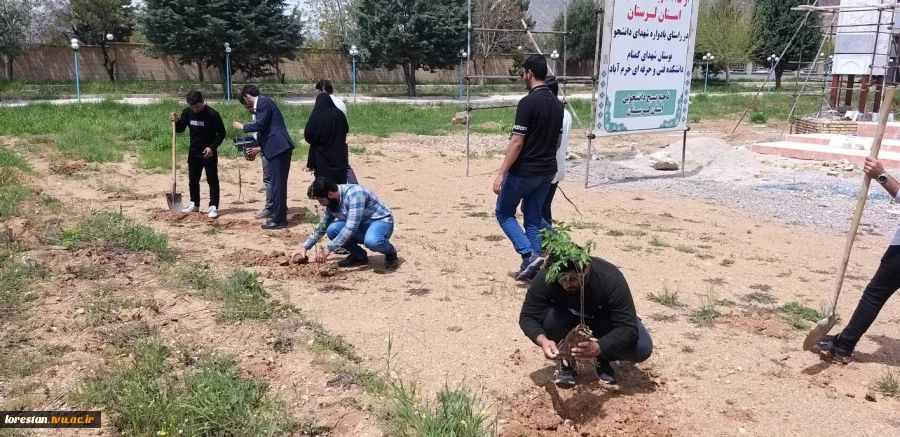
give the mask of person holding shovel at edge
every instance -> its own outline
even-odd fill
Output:
[[[308,190],[308,196],[315,199],[323,206],[322,217],[313,234],[307,239],[302,248],[291,254],[292,259],[307,259],[307,253],[327,234],[331,242],[325,250],[316,254],[316,262],[323,263],[339,246],[350,252],[346,258],[338,262],[338,266],[346,268],[368,265],[367,251],[359,246],[363,243],[368,249],[385,255],[385,269],[396,270],[399,266],[398,253],[389,240],[394,230],[394,216],[390,209],[380,201],[376,195],[366,187],[359,185],[339,185],[327,179],[318,176]]]
[[[226,136],[225,126],[219,113],[205,104],[201,91],[192,91],[186,95],[186,101],[189,107],[184,109],[179,118],[173,111],[170,115],[170,121],[175,124],[176,132],[181,133],[190,128],[190,143],[188,155],[190,202],[181,212],[190,213],[199,211],[200,199],[200,180],[202,172],[205,171],[210,193],[210,201],[208,213],[208,218],[217,218],[220,196],[220,188],[217,167],[217,150]]]
[[[542,231],[545,240],[550,242],[543,247],[548,251],[548,263],[539,272],[529,287],[520,312],[519,325],[526,336],[541,348],[546,359],[557,361],[555,383],[562,387],[573,387],[577,375],[575,359],[596,359],[596,370],[600,380],[614,385],[617,380],[611,361],[644,362],[652,354],[653,344],[649,333],[637,316],[631,292],[622,272],[612,264],[602,259],[590,256],[589,251],[575,244],[568,236],[568,227],[557,222],[555,231]],[[589,328],[582,336],[574,336],[576,329]]]
[[[880,262],[878,269],[865,289],[856,309],[843,331],[836,335],[829,335],[817,343],[821,358],[827,360],[832,360],[845,364],[849,364],[853,352],[858,342],[875,320],[888,299],[900,288],[900,228],[898,228]],[[896,201],[900,202],[900,183],[894,178],[886,174],[882,163],[875,158],[867,157],[864,166],[864,172],[883,187]]]

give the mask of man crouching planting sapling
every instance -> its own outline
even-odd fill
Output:
[[[323,263],[339,246],[349,251],[349,256],[338,262],[338,267],[356,267],[368,264],[368,254],[359,244],[364,244],[368,249],[385,255],[385,269],[396,270],[399,265],[397,251],[389,240],[394,230],[394,217],[390,209],[382,203],[372,191],[362,185],[339,185],[322,177],[317,177],[308,190],[308,196],[316,199],[323,208],[321,219],[314,232],[305,242],[303,247],[292,254],[292,259],[307,257],[307,252],[311,249],[327,234],[331,241],[326,250],[316,254],[316,262]]]
[[[570,227],[555,222],[555,231],[542,230],[543,247],[548,253],[548,262],[530,285],[521,309],[519,324],[525,335],[541,348],[546,358],[557,361],[556,384],[562,386],[575,385],[577,359],[595,359],[599,379],[612,384],[616,383],[616,376],[611,361],[644,362],[652,353],[653,345],[650,335],[637,316],[631,292],[622,272],[611,263],[588,254],[593,243],[589,241],[583,247],[574,243],[570,236]]]

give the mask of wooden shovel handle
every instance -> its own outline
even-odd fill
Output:
[[[172,145],[171,149],[172,159],[172,193],[174,194],[176,191],[176,185],[177,181],[176,174],[176,123],[172,121]]]
[[[829,319],[834,316],[836,306],[841,290],[855,238],[867,198],[871,180],[870,176],[865,173],[858,197],[856,208],[839,265],[832,295],[824,316]],[[896,86],[886,87],[881,107],[876,132],[869,157],[877,158],[879,153],[886,128],[888,116],[892,107]]]

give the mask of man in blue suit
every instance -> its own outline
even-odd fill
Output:
[[[287,225],[287,184],[294,145],[287,130],[284,118],[280,110],[271,98],[260,95],[259,89],[253,85],[245,85],[241,92],[240,102],[245,105],[252,105],[256,115],[256,121],[250,124],[244,125],[238,122],[234,122],[233,127],[246,133],[258,133],[258,140],[260,147],[250,153],[261,153],[267,159],[272,180],[272,194],[274,207],[272,213],[272,217],[261,227],[268,230],[281,229]]]

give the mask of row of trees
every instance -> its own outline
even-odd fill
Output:
[[[306,26],[298,9],[288,9],[285,0],[145,0],[139,9],[132,8],[130,0],[0,0],[0,53],[7,58],[11,76],[13,59],[21,54],[28,43],[62,42],[74,37],[89,45],[98,45],[103,49],[105,65],[111,81],[115,79],[115,59],[109,54],[108,34],[116,41],[146,42],[152,54],[172,56],[184,64],[198,65],[202,81],[204,67],[225,71],[224,42],[232,45],[232,67],[250,77],[282,76],[281,62],[299,58],[303,45],[345,51],[352,45],[359,47],[361,68],[402,68],[411,96],[416,94],[416,71],[449,68],[459,63],[459,52],[467,47],[466,0],[309,0]],[[805,0],[759,0],[749,8],[734,0],[713,0],[702,5],[697,32],[697,57],[709,52],[716,54],[716,69],[728,72],[726,66],[753,61],[765,64],[765,58],[772,53],[780,53],[797,30],[802,14],[791,10]],[[560,31],[567,25],[566,51],[569,62],[593,61],[596,38],[597,0],[569,0],[568,17],[557,15],[553,29]],[[529,0],[473,0],[473,27],[484,29],[521,29],[523,23],[532,28],[534,23],[529,14]],[[495,54],[531,52],[531,42],[522,32],[474,32],[469,55],[477,74],[485,72],[485,66]],[[779,83],[786,66],[817,55],[821,34],[817,28],[822,19],[812,14],[775,71]],[[563,38],[549,36],[538,40],[544,50],[563,50]]]

